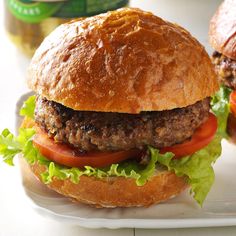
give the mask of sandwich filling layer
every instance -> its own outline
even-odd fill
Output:
[[[212,60],[214,65],[219,79],[221,83],[228,87],[229,87],[234,90],[236,90],[236,60],[234,60],[216,51],[213,53]]]

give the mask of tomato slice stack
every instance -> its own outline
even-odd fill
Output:
[[[73,148],[67,145],[63,144],[56,143],[53,139],[49,138],[47,134],[38,129],[33,141],[34,145],[39,149],[40,153],[49,159],[59,164],[64,165],[70,167],[78,167],[83,168],[84,166],[99,167],[104,167],[129,159],[139,158],[143,155],[143,151],[137,150],[139,149],[125,151],[107,152],[95,152],[79,153]],[[161,153],[170,152],[175,153],[175,158],[179,158],[188,155],[190,155],[201,149],[210,143],[214,137],[217,129],[217,120],[215,116],[210,113],[208,120],[204,123],[196,130],[191,139],[181,144],[178,144],[170,147],[166,147],[160,150]]]
[[[234,143],[236,144],[236,90],[232,92],[231,91],[230,98],[230,107],[231,113],[229,115],[227,123],[227,132],[229,135],[229,140]]]
[[[230,98],[230,105],[231,111],[234,115],[236,118],[236,90],[232,92],[231,91]]]

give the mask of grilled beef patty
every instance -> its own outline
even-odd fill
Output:
[[[208,118],[210,106],[210,99],[208,98],[187,107],[164,111],[141,112],[140,114],[133,114],[105,112],[79,111],[74,110],[52,101],[48,101],[46,98],[37,97],[35,113],[35,121],[40,128],[47,132],[49,136],[54,138],[55,141],[69,144],[83,151],[99,150],[103,151],[118,150],[127,150],[135,148],[142,149],[149,145],[160,148],[180,143],[191,137],[196,129]]]
[[[213,63],[215,66],[216,72],[221,83],[235,90],[236,88],[236,60],[231,59],[216,51],[213,54],[212,59]]]

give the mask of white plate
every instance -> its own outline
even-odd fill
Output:
[[[187,190],[178,197],[161,204],[147,208],[131,208],[127,209],[123,208],[111,209],[96,209],[82,204],[74,203],[62,196],[53,192],[43,185],[33,177],[25,163],[21,161],[22,176],[22,183],[24,190],[34,209],[39,213],[44,216],[63,222],[91,228],[173,228],[196,227],[221,226],[229,226],[236,225],[236,154],[236,147],[224,141],[223,144],[223,154],[214,167],[216,175],[215,183],[204,204],[203,208],[200,208],[189,195]],[[18,114],[19,107],[28,95],[24,95],[19,101],[17,107],[17,113]],[[17,114],[17,126],[18,127],[21,118]]]

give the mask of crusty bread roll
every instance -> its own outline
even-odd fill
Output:
[[[65,180],[61,180],[54,178],[52,182],[47,186],[57,192],[79,202],[88,204],[92,206],[99,207],[113,208],[116,207],[134,207],[149,206],[169,199],[177,195],[185,189],[188,185],[183,177],[178,177],[172,172],[168,171],[164,171],[152,177],[144,186],[137,186],[134,179],[121,177],[113,177],[100,179],[93,177],[81,176],[78,184],[72,183],[69,179]],[[41,175],[39,175],[45,171],[45,166],[36,163],[30,166],[30,167],[34,174],[41,180]]]
[[[48,36],[36,52],[33,58],[29,69],[28,78],[29,87],[42,96],[76,110],[131,113],[138,113],[142,111],[157,111],[185,107],[214,94],[218,89],[218,85],[214,71],[207,53],[197,40],[192,37],[187,31],[175,24],[169,23],[150,13],[130,8],[124,8],[119,10],[96,16],[78,20],[62,25]]]
[[[234,0],[225,0],[220,6],[210,21],[209,36],[210,43],[214,49],[226,56],[232,59],[236,59],[236,1]]]

